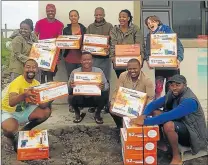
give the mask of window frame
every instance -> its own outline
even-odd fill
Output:
[[[201,10],[202,25],[202,35],[206,35],[206,27],[207,25],[208,26],[207,24],[206,26],[206,12],[208,13],[208,8],[204,8],[202,9]],[[208,18],[207,17],[207,19],[208,19]],[[207,28],[207,29],[208,29],[208,28]]]
[[[149,8],[154,9],[158,9],[156,8],[163,9],[172,8],[172,3],[169,1],[164,1],[168,3],[169,4],[164,5],[160,5],[156,6],[152,5],[144,5],[143,2],[145,1],[142,1],[140,2],[141,8],[146,9],[151,9]],[[150,2],[152,1],[147,1]],[[146,0],[145,2],[147,2]]]
[[[141,18],[140,20],[141,28],[143,35],[144,35],[145,22],[144,24],[143,20],[144,20],[143,16],[143,12],[167,12],[168,13],[169,21],[169,25],[172,29],[172,14],[171,9],[166,9],[168,8],[160,9],[162,8],[158,9],[149,8],[147,9],[142,9],[142,7],[140,12]],[[146,36],[144,36],[145,40],[146,40]]]

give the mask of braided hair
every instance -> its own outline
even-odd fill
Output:
[[[133,20],[133,16],[132,16],[130,11],[126,9],[123,10],[122,9],[120,13],[124,12],[127,13],[128,17],[130,18],[128,22],[128,26],[129,25],[131,24]]]

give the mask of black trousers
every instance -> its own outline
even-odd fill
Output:
[[[120,70],[116,70],[114,69],[116,73],[118,79],[121,73],[127,71],[124,69]]]
[[[123,128],[123,118],[122,118],[111,113],[110,113],[118,129]]]
[[[58,68],[56,64],[56,66],[54,72],[46,71],[41,71],[41,84],[44,83],[48,82],[52,82],[53,80],[54,75],[55,77],[57,70],[58,72]]]
[[[71,106],[72,106],[75,111],[75,113],[80,113],[79,107],[93,107],[97,108],[97,110],[95,114],[96,116],[100,115],[101,111],[104,107],[108,101],[108,91],[102,91],[101,94],[101,96],[72,96],[69,98],[69,102]]]

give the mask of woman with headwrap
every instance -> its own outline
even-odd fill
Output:
[[[119,14],[119,20],[120,24],[113,27],[110,34],[111,41],[110,48],[110,56],[112,60],[113,64],[114,63],[115,57],[115,45],[130,44],[140,44],[140,51],[141,49],[140,55],[144,56],[142,55],[144,54],[143,49],[143,36],[138,26],[133,24],[132,21],[133,18],[130,11],[126,9],[124,10],[122,10]],[[116,73],[117,77],[118,78],[122,72],[126,71],[126,69],[122,69],[114,68]],[[142,67],[142,64],[141,65]]]
[[[33,43],[36,42],[37,42],[37,38],[33,32],[32,34],[33,28],[33,23],[31,19],[26,19],[20,23],[20,29],[15,31],[14,32],[11,36],[10,38],[12,39],[11,48],[11,55],[10,59],[9,68],[11,75],[11,80],[13,80],[20,75],[23,74],[23,66],[24,64],[27,60],[30,53],[31,48]]]

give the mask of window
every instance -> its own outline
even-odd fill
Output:
[[[170,10],[157,10],[159,11],[155,10],[151,10],[143,9],[142,12],[142,18],[141,22],[142,20],[141,25],[143,26],[141,26],[143,31],[144,37],[146,37],[148,33],[148,29],[146,27],[144,20],[149,16],[155,15],[159,17],[162,22],[167,25],[171,26],[171,21]]]
[[[144,8],[149,7],[147,8],[152,7],[157,8],[158,7],[162,8],[163,7],[167,7],[171,4],[170,3],[169,1],[142,1],[142,7]]]
[[[208,35],[208,9],[205,13],[205,30],[204,34]]]
[[[201,8],[201,2],[199,1],[189,1],[188,3],[183,1],[174,1],[172,5],[172,26],[174,31],[178,34],[179,38],[197,38],[197,36],[202,34],[202,27]]]

